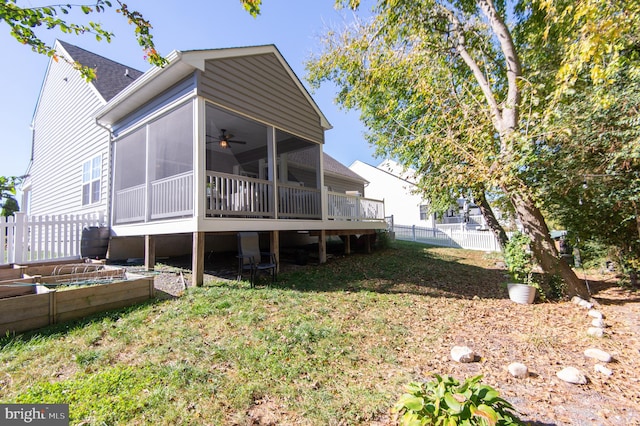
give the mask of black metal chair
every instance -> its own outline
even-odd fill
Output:
[[[250,271],[250,284],[252,288],[255,287],[255,282],[258,272],[263,271],[270,271],[272,282],[276,282],[277,270],[277,262],[275,253],[269,252],[261,252],[259,245],[259,236],[257,232],[240,232],[237,237],[238,243],[238,282],[242,279],[243,271]]]

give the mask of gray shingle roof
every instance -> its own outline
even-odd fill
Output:
[[[324,172],[358,181],[365,183],[368,181],[329,155],[325,152],[323,152],[323,158]],[[307,150],[288,152],[288,157],[292,162],[308,166],[313,168],[317,167],[317,163],[314,150],[307,149]]]
[[[343,176],[348,177],[352,179],[357,180],[364,182],[368,181],[362,177],[329,155],[323,152],[324,171]]]
[[[95,69],[97,77],[91,82],[105,100],[109,101],[136,79],[143,74],[143,72],[119,63],[65,42],[58,40],[59,42],[71,57],[70,59],[78,62],[83,65]]]

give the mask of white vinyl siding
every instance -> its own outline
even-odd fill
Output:
[[[64,61],[51,61],[34,116],[33,163],[30,171],[32,186],[30,212],[35,215],[74,214],[106,210],[109,176],[109,133],[104,129],[96,125],[93,113],[104,104],[104,100],[99,96],[91,84],[84,81],[76,70]],[[84,162],[99,156],[100,186],[95,189],[100,192],[90,196],[98,202],[83,205],[81,194],[83,182],[79,173]]]

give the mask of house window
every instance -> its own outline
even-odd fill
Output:
[[[429,206],[426,204],[424,204],[419,206],[420,210],[420,219],[421,221],[425,221],[429,219]]]
[[[82,205],[87,205],[100,202],[101,190],[101,156],[99,155],[83,163],[82,176]]]

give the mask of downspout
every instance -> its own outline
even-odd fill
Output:
[[[31,134],[31,153],[29,163],[25,172],[22,177],[20,185],[21,197],[20,209],[19,211],[28,214],[29,208],[29,193],[31,189],[32,183],[29,181],[25,186],[25,181],[30,174],[30,170],[33,164],[34,153],[35,139],[35,127],[33,121],[30,126]]]
[[[111,228],[112,218],[112,202],[114,195],[113,191],[112,178],[114,161],[112,144],[113,138],[113,134],[111,128],[102,124],[96,117],[95,121],[96,125],[106,130],[109,136],[108,147],[109,162],[107,178],[108,192],[107,190],[108,196],[106,205],[107,215],[107,225],[109,229]]]

